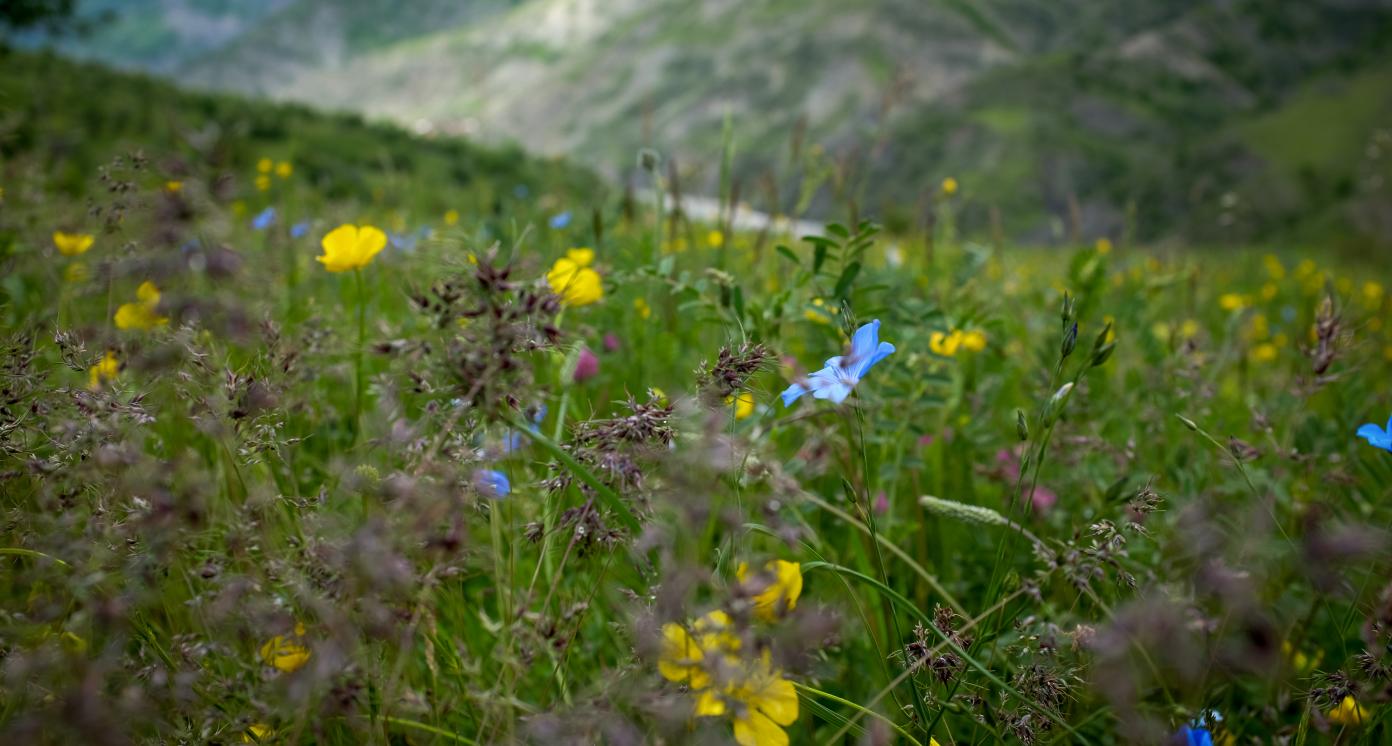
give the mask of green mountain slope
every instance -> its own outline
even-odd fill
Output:
[[[365,123],[358,115],[328,116],[297,105],[276,104],[179,90],[168,82],[43,55],[13,51],[0,47],[0,174],[16,179],[22,171],[47,188],[76,195],[89,188],[94,175],[116,157],[139,153],[159,164],[159,171],[203,180],[214,198],[229,199],[238,192],[234,182],[253,178],[258,160],[268,158],[293,162],[296,180],[310,184],[321,198],[373,205],[374,211],[403,210],[436,218],[447,208],[473,206],[485,211],[525,187],[529,194],[566,202],[593,198],[603,185],[591,171],[562,161],[534,159],[515,149],[481,147],[449,137],[424,141],[393,125]],[[194,173],[192,163],[211,170]]]
[[[734,123],[741,194],[766,207],[791,207],[803,173],[830,172],[813,208],[829,215],[854,202],[863,210],[915,220],[940,179],[951,174],[964,185],[966,228],[997,228],[1036,241],[1097,235],[1249,240],[1315,229],[1353,237],[1378,234],[1360,218],[1386,197],[1354,188],[1369,143],[1392,113],[1385,77],[1392,43],[1392,5],[1374,0],[1329,1],[1065,0],[1045,4],[1023,0],[869,0],[853,3],[824,0],[538,0],[392,3],[385,0],[284,0],[270,13],[257,2],[237,11],[246,27],[202,54],[186,57],[172,74],[188,84],[253,92],[403,123],[413,128],[515,142],[545,154],[571,154],[616,176],[631,170],[635,151],[647,146],[676,157],[692,190],[714,190],[725,117]],[[1323,95],[1338,126],[1321,127],[1299,113]],[[1292,170],[1291,150],[1328,154]],[[821,145],[821,163],[810,163],[801,144]]]

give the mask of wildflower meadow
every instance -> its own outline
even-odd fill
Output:
[[[1383,254],[1334,251],[1316,242],[1146,243],[1119,229],[1035,247],[966,224],[991,198],[965,174],[924,172],[926,221],[880,221],[852,200],[747,224],[728,179],[709,217],[688,210],[662,150],[635,152],[635,186],[618,188],[568,164],[286,106],[181,92],[146,79],[9,50],[0,63],[0,94],[17,107],[0,119],[0,744],[829,744],[1392,744],[1392,273]]]

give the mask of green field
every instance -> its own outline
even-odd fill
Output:
[[[288,107],[180,92],[161,83],[40,56],[0,54],[0,743],[821,743],[1199,743],[1378,744],[1392,742],[1391,453],[1354,434],[1392,413],[1392,270],[1304,234],[1279,246],[1149,247],[1123,238],[1044,250],[958,227],[985,199],[969,179],[931,194],[931,227],[828,224],[819,236],[736,231],[644,205],[573,165]],[[1277,156],[1329,96],[1354,97],[1354,88],[1312,93],[1247,133]],[[840,354],[844,400],[779,397]],[[856,331],[873,321],[895,351],[863,371]],[[1006,108],[980,113],[981,126],[1014,133],[1029,114]]]

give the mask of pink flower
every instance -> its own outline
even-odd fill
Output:
[[[605,351],[611,353],[617,351],[620,347],[620,341],[618,336],[611,332],[605,334],[603,341],[603,347]]]
[[[598,374],[600,365],[598,357],[587,348],[583,348],[580,353],[573,376],[574,383],[582,383]]]
[[[888,512],[889,508],[889,502],[886,495],[883,491],[879,491],[876,496],[873,507],[876,514],[880,514],[882,515]]]

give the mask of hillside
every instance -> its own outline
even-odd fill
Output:
[[[422,140],[391,124],[364,122],[358,115],[325,115],[298,105],[274,104],[227,96],[184,92],[167,82],[42,55],[0,49],[0,156],[7,181],[25,170],[56,191],[77,194],[112,157],[138,153],[161,162],[161,170],[205,180],[212,197],[235,193],[235,182],[253,178],[258,160],[268,158],[292,162],[297,179],[328,199],[353,201],[437,216],[449,207],[475,206],[491,210],[523,193],[552,200],[575,196],[592,197],[601,184],[589,170],[558,160],[538,160],[511,148],[480,147],[454,138]]]
[[[250,92],[395,121],[416,129],[514,142],[544,154],[570,154],[615,176],[628,171],[640,146],[676,156],[694,189],[713,192],[726,115],[733,122],[742,195],[764,206],[792,207],[805,174],[829,173],[813,209],[830,215],[853,201],[868,211],[915,222],[940,178],[955,175],[971,197],[963,224],[981,230],[996,221],[1008,233],[1035,242],[1105,234],[1209,241],[1337,234],[1355,239],[1381,232],[1362,216],[1378,213],[1388,197],[1363,188],[1366,149],[1392,112],[1388,56],[1392,13],[1385,2],[1302,3],[1249,0],[1220,4],[1190,0],[1050,3],[883,0],[851,4],[818,1],[536,0],[467,3],[297,0],[225,4],[185,1],[124,9],[146,29],[171,27],[171,18],[202,7],[203,23],[186,23],[184,38],[202,28],[238,29],[199,53],[142,59],[130,42],[105,29],[80,44],[79,52],[164,71],[191,85]],[[1290,129],[1315,97],[1338,127]],[[1291,168],[1291,153],[1307,150],[1328,156]],[[802,143],[821,145],[826,157],[812,162]]]

